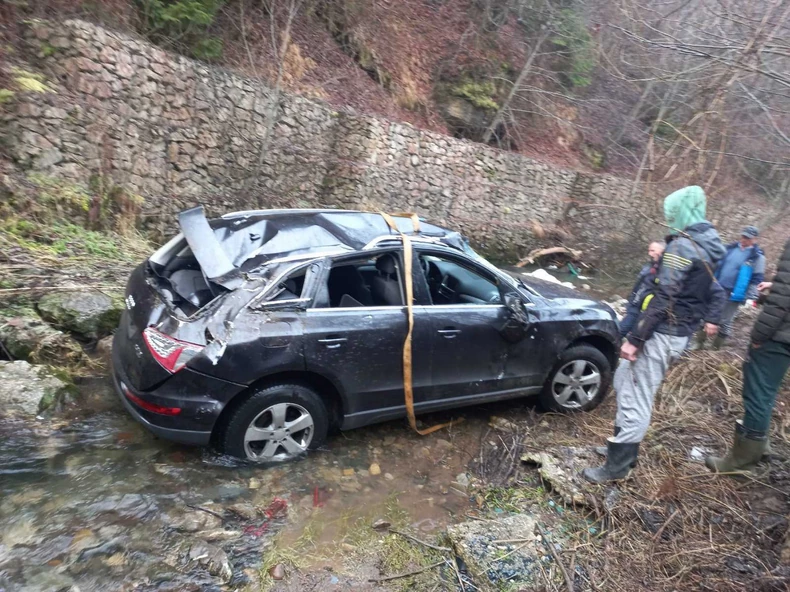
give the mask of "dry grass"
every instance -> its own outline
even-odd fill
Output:
[[[492,485],[480,499],[482,508],[498,507],[507,511],[537,511],[555,532],[563,532],[563,561],[574,568],[575,590],[707,590],[726,591],[790,589],[790,567],[782,567],[779,556],[790,510],[790,462],[790,442],[787,437],[788,415],[785,405],[790,398],[788,386],[780,393],[774,416],[771,443],[775,458],[764,464],[758,477],[738,479],[709,473],[702,462],[689,457],[695,447],[703,454],[723,453],[732,441],[735,420],[742,415],[740,357],[736,351],[703,352],[687,354],[670,372],[656,400],[651,426],[640,451],[639,465],[626,482],[603,487],[584,484],[590,506],[558,509],[549,492],[536,506],[535,495],[516,495],[526,487],[534,493],[541,482],[534,469],[523,465],[510,472],[509,450],[517,451],[520,447],[550,449],[558,446],[587,447],[600,444],[611,434],[615,403],[613,395],[596,413],[569,416],[529,413],[513,422],[520,426],[519,437],[510,441],[511,433],[503,434],[497,448],[485,447],[474,469]],[[494,431],[484,437],[489,445],[502,433]],[[500,478],[509,472],[506,484]]]

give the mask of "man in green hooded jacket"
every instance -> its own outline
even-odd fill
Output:
[[[706,219],[706,197],[701,187],[691,186],[675,192],[664,199],[664,214],[671,233],[657,273],[657,282],[653,297],[627,336],[620,353],[621,361],[615,373],[613,384],[617,394],[617,411],[613,436],[607,440],[606,461],[602,467],[584,469],[583,476],[590,481],[600,483],[625,478],[636,463],[640,443],[648,430],[655,395],[670,365],[679,358],[701,321],[705,321],[706,330],[711,337],[716,334],[726,296],[713,275],[717,264],[726,251],[716,230]]]

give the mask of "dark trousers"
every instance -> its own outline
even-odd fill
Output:
[[[744,381],[742,394],[744,407],[744,413],[743,426],[746,430],[765,434],[769,431],[770,421],[778,390],[790,365],[790,345],[769,340],[756,349],[750,346],[747,359],[743,366]]]

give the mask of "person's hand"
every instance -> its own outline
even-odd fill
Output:
[[[712,338],[716,336],[718,332],[719,328],[717,325],[710,323],[705,323],[704,329],[707,337]]]
[[[636,360],[638,351],[638,347],[634,345],[627,341],[621,346],[620,357],[628,361],[632,362]]]
[[[758,284],[757,289],[760,292],[768,291],[771,289],[772,285],[773,282],[762,282]]]

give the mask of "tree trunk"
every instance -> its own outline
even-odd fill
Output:
[[[506,99],[502,104],[484,133],[482,138],[482,142],[487,144],[490,140],[498,125],[503,121],[504,115],[509,108],[512,101],[523,83],[528,76],[532,68],[535,59],[539,51],[541,46],[548,37],[549,32],[546,28],[541,34],[531,52],[527,60],[512,87]]]

